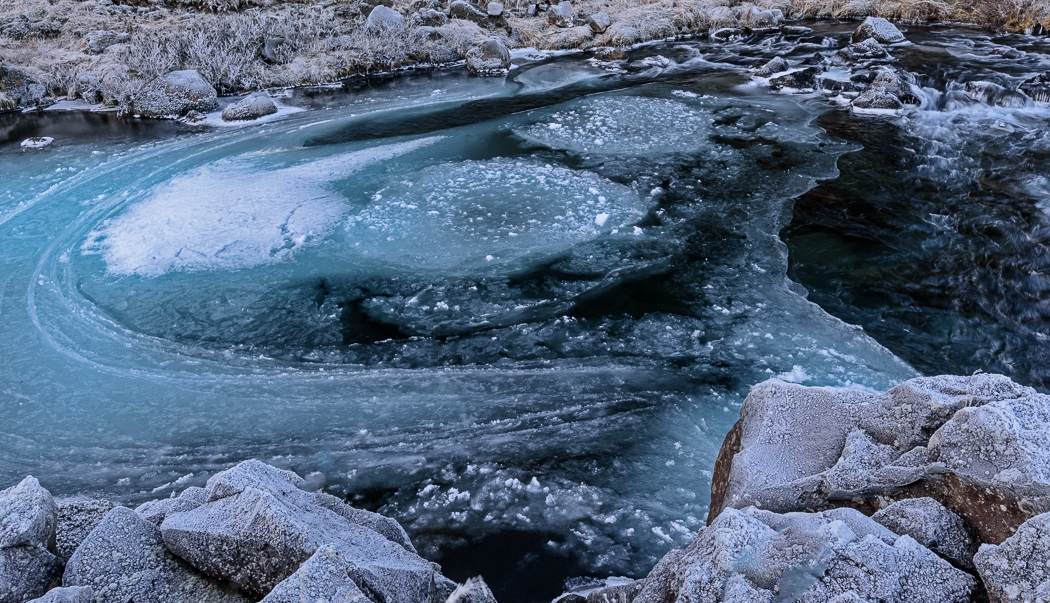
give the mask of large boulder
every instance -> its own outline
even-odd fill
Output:
[[[92,588],[95,602],[130,601],[137,603],[247,603],[248,599],[201,574],[172,554],[165,546],[158,528],[131,510],[123,507],[117,507],[108,512],[99,525],[95,527],[69,560],[63,578],[63,585],[67,587],[79,586]]]
[[[295,603],[324,601],[330,603],[373,603],[349,576],[354,568],[341,558],[335,546],[325,545],[320,548],[290,576],[281,582],[263,598],[261,603]]]
[[[207,575],[236,584],[256,595],[265,595],[294,573],[324,545],[331,545],[353,570],[350,578],[373,599],[409,603],[429,603],[443,601],[456,585],[440,574],[435,566],[412,552],[404,543],[393,541],[369,525],[355,522],[353,512],[333,512],[331,501],[298,489],[303,480],[293,473],[272,467],[258,461],[247,461],[210,478],[206,486],[207,502],[191,510],[167,514],[160,527],[164,542],[171,551]]]
[[[588,27],[596,34],[604,33],[611,25],[611,20],[608,14],[601,10],[600,12],[594,13],[588,16],[585,21]]]
[[[226,107],[223,111],[221,116],[224,121],[248,121],[258,119],[262,117],[276,113],[278,110],[273,100],[262,94],[254,94],[246,97],[237,102]]]
[[[670,561],[661,561],[648,576],[632,603],[749,603],[781,601],[808,603],[839,601],[896,601],[914,603],[968,603],[977,583],[973,577],[949,564],[908,536],[898,536],[855,510],[840,509],[818,513],[795,513],[779,514],[750,507],[741,510],[727,509],[697,535],[697,539],[683,552],[669,553]]]
[[[366,23],[366,28],[373,31],[378,31],[386,29],[396,29],[404,26],[404,19],[402,15],[396,11],[386,6],[380,4],[374,7],[368,15]]]
[[[508,71],[511,63],[510,51],[496,38],[490,38],[469,49],[466,54],[467,67],[469,72],[475,75],[502,75]]]
[[[129,34],[116,32],[107,30],[99,30],[87,34],[86,39],[86,53],[95,55],[103,53],[107,48],[116,44],[125,44],[131,41],[131,37]]]
[[[18,546],[29,546],[48,547],[54,537],[57,515],[57,505],[49,492],[41,486],[36,478],[29,475],[18,484],[0,492],[0,549]]]
[[[28,603],[92,603],[93,599],[93,590],[89,587],[71,587],[65,588],[59,587],[49,591],[43,596]]]
[[[48,550],[54,544],[57,507],[50,493],[40,485],[31,475],[18,484],[0,492],[0,603],[20,603],[43,595],[48,588],[57,584],[61,579],[62,562]]]
[[[991,603],[1037,602],[1050,600],[1050,513],[1045,513],[1029,520],[1020,526],[1015,534],[998,545],[983,544],[973,560],[987,591]]]
[[[149,82],[132,98],[132,108],[134,113],[147,118],[164,118],[181,117],[192,111],[207,113],[218,108],[217,92],[196,70],[182,70],[168,73]]]
[[[711,519],[727,507],[742,508],[753,505],[776,512],[815,511],[847,505],[871,513],[893,501],[928,496],[956,514],[982,542],[998,543],[1011,535],[1025,520],[1050,509],[1050,397],[1016,384],[1001,375],[927,377],[910,380],[884,394],[827,388],[813,388],[771,380],[755,386],[742,406],[741,417],[721,449],[712,484]]]
[[[882,44],[895,44],[905,42],[906,38],[895,25],[883,18],[877,17],[868,17],[864,21],[853,33],[851,41],[855,43],[868,39],[873,39]]]
[[[968,533],[962,520],[938,502],[928,497],[923,497],[898,501],[871,515],[873,520],[899,535],[908,535],[924,546],[959,566],[968,569],[973,569],[973,556],[977,549],[977,544]]]
[[[105,515],[116,506],[113,502],[106,500],[68,500],[58,503],[56,531],[56,553],[64,559],[69,559],[87,536],[102,520]]]

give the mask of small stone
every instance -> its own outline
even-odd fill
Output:
[[[89,33],[86,37],[87,41],[86,53],[95,55],[100,54],[108,47],[117,44],[125,44],[131,41],[131,36],[128,34],[122,34],[117,32],[103,30]]]
[[[786,60],[781,57],[776,57],[766,63],[755,72],[755,76],[760,77],[767,78],[775,74],[787,71],[790,67]]]
[[[236,103],[228,106],[224,109],[221,116],[223,121],[246,121],[258,119],[265,116],[277,113],[278,109],[272,99],[264,95],[258,94],[253,94],[242,99]]]
[[[502,15],[504,11],[504,7],[502,3],[498,2],[489,2],[487,8],[487,12],[488,16],[493,17],[498,17]]]
[[[626,60],[628,56],[626,52],[621,48],[609,47],[599,47],[594,49],[594,55],[597,60],[610,62]]]
[[[607,28],[611,25],[611,20],[607,13],[602,11],[589,15],[586,20],[586,23],[594,33],[599,34],[605,32]]]
[[[548,22],[553,25],[560,28],[567,28],[574,26],[575,16],[575,12],[572,6],[569,2],[561,2],[551,7],[548,11]]]
[[[873,514],[872,519],[897,534],[909,536],[939,555],[954,562],[961,567],[973,569],[973,556],[977,549],[977,545],[969,535],[961,518],[933,499],[928,497],[900,500]]]

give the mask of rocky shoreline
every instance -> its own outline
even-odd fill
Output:
[[[944,376],[912,379],[883,394],[791,384],[774,379],[754,386],[742,406],[740,419],[725,440],[715,468],[709,521],[689,548],[669,552],[644,579],[579,580],[557,603],[772,602],[1036,602],[1050,599],[1050,397],[996,374],[966,377]],[[302,477],[251,459],[211,477],[204,488],[189,487],[176,497],[146,503],[133,510],[102,500],[55,501],[33,476],[0,493],[0,602],[235,602],[490,603],[496,599],[480,577],[458,585],[441,574],[440,567],[420,557],[397,521],[350,506],[329,494],[301,490]]]
[[[509,49],[591,50],[598,59],[622,59],[623,48],[646,41],[693,35],[729,40],[756,33],[790,29],[789,21],[804,18],[858,19],[872,16],[905,22],[964,23],[1018,32],[1043,33],[1050,24],[1050,7],[1040,2],[1017,1],[1016,6],[988,9],[985,0],[961,0],[950,2],[828,2],[777,0],[741,3],[731,0],[664,0],[643,4],[609,0],[517,0],[513,3],[454,0],[329,0],[319,3],[230,0],[190,1],[180,0],[17,0],[0,9],[0,112],[42,108],[64,99],[76,99],[144,117],[171,117],[142,104],[148,91],[173,72],[193,71],[222,96],[261,90],[332,83],[356,75],[463,62],[474,75],[505,74],[510,65]]]

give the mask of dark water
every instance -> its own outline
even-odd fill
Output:
[[[713,459],[750,385],[773,376],[800,383],[881,390],[916,374],[998,371],[1045,390],[1050,135],[1047,107],[995,108],[965,98],[964,82],[983,78],[1010,86],[1050,66],[1041,40],[961,30],[906,31],[914,45],[892,50],[897,65],[917,73],[925,105],[901,115],[858,115],[825,95],[779,95],[751,83],[747,69],[781,54],[801,63],[845,44],[853,24],[816,24],[811,34],[754,36],[728,45],[691,41],[645,45],[615,70],[572,56],[523,62],[506,80],[469,78],[455,70],[348,82],[344,87],[291,91],[282,103],[307,110],[239,130],[79,113],[0,116],[0,485],[31,472],[57,495],[99,494],[131,504],[173,493],[239,460],[254,457],[300,472],[311,485],[401,520],[421,551],[457,580],[481,573],[502,603],[548,601],[567,578],[616,574],[640,577],[670,548],[688,545],[706,515]],[[55,146],[39,154],[19,151],[20,139],[53,135]],[[1005,47],[1026,53],[1005,59]]]

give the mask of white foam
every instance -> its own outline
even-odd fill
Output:
[[[91,233],[82,248],[85,253],[101,253],[110,274],[154,277],[174,271],[233,270],[282,261],[330,233],[346,211],[346,200],[327,185],[368,165],[419,149],[440,139],[435,137],[351,152],[282,169],[266,169],[252,156],[223,160],[194,169],[152,190],[147,197]]]

